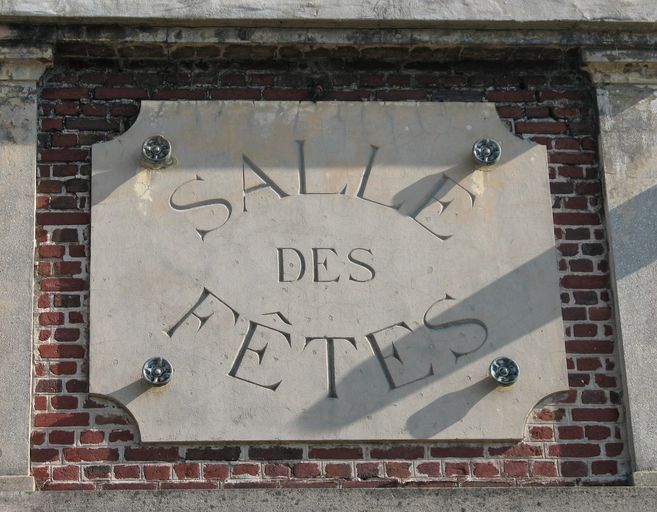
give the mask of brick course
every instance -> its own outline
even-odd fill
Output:
[[[324,486],[329,487],[420,487],[624,484],[629,470],[612,309],[592,89],[573,58],[565,53],[560,60],[539,62],[462,62],[412,61],[413,49],[401,61],[383,49],[310,51],[303,57],[293,48],[231,49],[228,57],[214,60],[61,60],[42,78],[39,99],[36,290],[32,469],[40,489],[147,489]],[[500,116],[516,135],[547,146],[563,313],[571,392],[540,405],[528,416],[525,438],[520,444],[498,443],[374,443],[257,445],[146,447],[140,445],[138,430],[127,414],[108,400],[88,396],[88,294],[91,144],[109,139],[127,130],[137,117],[141,99],[196,99],[313,100],[467,101],[495,101]]]

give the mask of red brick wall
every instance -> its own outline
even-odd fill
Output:
[[[301,57],[289,48],[266,54],[234,52],[210,61],[126,61],[60,60],[42,80],[39,103],[40,115],[37,198],[36,334],[32,455],[32,471],[41,489],[147,489],[257,487],[502,486],[625,483],[628,471],[621,392],[609,287],[608,254],[603,218],[592,89],[569,56],[543,62],[441,62],[385,59],[389,51],[316,52]],[[88,396],[88,312],[90,145],[111,138],[126,130],[135,119],[142,99],[204,99],[309,100],[322,84],[325,100],[495,101],[500,115],[517,135],[547,146],[559,266],[570,383],[568,397],[533,410],[528,419],[524,441],[518,444],[483,443],[316,444],[143,447],[131,418],[109,401]]]

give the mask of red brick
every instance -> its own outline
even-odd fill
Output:
[[[386,462],[385,467],[387,476],[393,478],[405,479],[411,477],[411,464],[406,462]]]
[[[291,476],[291,469],[290,465],[277,463],[278,464],[266,464],[264,467],[264,475],[269,478],[281,478],[279,477],[288,478]]]
[[[321,473],[320,469],[319,464],[315,463],[298,463],[294,465],[293,472],[295,477],[300,478],[315,478],[319,477]]]
[[[561,475],[565,477],[583,477],[588,475],[588,469],[586,463],[582,461],[561,461],[560,464]]]
[[[445,463],[445,476],[469,476],[470,472],[470,464],[463,462],[459,463],[453,462],[455,463]]]
[[[618,465],[617,461],[609,460],[597,460],[592,462],[591,467],[591,471],[593,475],[614,475],[618,473]]]
[[[531,439],[536,440],[549,440],[553,439],[554,434],[551,427],[546,427],[534,426],[529,429]]]
[[[429,95],[428,91],[422,90],[416,90],[410,89],[406,90],[400,89],[390,89],[392,90],[376,91],[376,97],[378,101],[400,101],[421,100],[425,100]]]
[[[61,246],[53,245],[40,245],[38,251],[39,257],[44,258],[60,258],[64,256],[65,249]]]
[[[58,363],[50,363],[50,369],[51,373],[55,375],[74,375],[77,371],[77,362],[60,362]]]
[[[258,476],[260,468],[259,464],[252,464],[244,463],[242,464],[235,464],[232,468],[232,475],[235,476],[254,476],[252,477]]]
[[[583,428],[580,426],[558,426],[559,439],[564,440],[568,440],[583,439]]]
[[[290,101],[304,101],[310,99],[310,94],[309,90],[303,89],[285,89],[269,88],[264,90],[262,97],[265,100]]]
[[[324,473],[327,478],[344,478],[348,479],[352,477],[352,469],[350,464],[344,463],[327,463],[324,468]]]
[[[592,440],[603,440],[609,438],[611,435],[611,429],[608,427],[600,425],[587,425],[584,430],[585,435],[587,439]]]
[[[35,427],[68,426],[85,426],[89,425],[89,413],[40,413],[35,415]]]
[[[375,448],[371,449],[370,454],[371,458],[376,459],[415,459],[424,458],[424,447],[420,446],[395,446],[387,449],[381,448]]]
[[[615,457],[619,456],[623,453],[624,447],[623,443],[610,443],[605,445],[605,455],[608,457]]]
[[[196,463],[181,463],[179,464],[174,464],[173,469],[174,473],[179,480],[188,479],[200,479],[200,464]]]
[[[75,441],[75,432],[71,431],[58,430],[54,430],[48,433],[48,440],[51,445],[73,445]]]
[[[87,479],[109,479],[111,476],[111,465],[103,465],[101,466],[88,466],[84,467],[84,474]]]
[[[416,471],[420,476],[436,477],[441,476],[441,467],[439,462],[424,462],[417,464]]]
[[[178,99],[199,100],[204,99],[205,95],[205,91],[200,89],[161,89],[154,95],[153,99],[158,100],[173,100]]]
[[[82,279],[72,278],[46,278],[41,281],[41,291],[81,291],[86,289],[87,285],[86,281]]]
[[[87,159],[90,153],[88,149],[55,149],[45,150],[39,150],[40,156],[40,161],[45,162],[55,162],[59,161],[64,162],[82,161]]]
[[[239,447],[230,447],[214,448],[189,448],[186,452],[186,460],[208,460],[210,461],[221,460],[231,461],[239,459],[241,451]]]
[[[574,421],[601,422],[616,422],[619,417],[618,409],[614,408],[576,408],[572,410],[572,416]]]
[[[36,393],[57,393],[62,391],[62,384],[61,380],[55,379],[38,379],[36,386]]]
[[[467,458],[482,457],[484,453],[483,447],[469,446],[456,446],[452,447],[433,447],[429,450],[432,457],[441,458]]]
[[[41,96],[43,99],[54,100],[78,100],[82,98],[86,98],[88,95],[88,89],[77,87],[60,87],[56,88],[44,88],[41,92]]]
[[[53,480],[62,481],[73,481],[80,480],[80,467],[73,465],[68,465],[66,466],[53,468],[52,472]]]
[[[142,88],[131,88],[123,87],[109,88],[99,87],[94,90],[94,98],[99,99],[144,99],[148,98],[148,92]]]
[[[46,439],[46,435],[45,432],[36,432],[36,431],[31,433],[30,438],[31,446],[38,446],[44,444]]]
[[[172,462],[177,461],[180,457],[178,448],[174,447],[167,448],[161,447],[141,447],[141,448],[125,447],[125,460],[130,461],[155,461]]]
[[[32,462],[59,462],[59,451],[55,449],[50,448],[48,449],[32,448],[30,452]]]
[[[96,485],[93,483],[69,482],[45,482],[42,488],[44,490],[72,491],[88,490],[92,490],[96,489]]]
[[[522,102],[526,101],[530,102],[535,100],[535,94],[533,91],[525,90],[518,90],[514,91],[504,90],[495,90],[493,91],[489,91],[486,96],[487,100],[493,102]]]
[[[380,471],[380,467],[379,463],[373,462],[368,462],[364,463],[356,463],[356,473],[358,478],[365,480],[373,478],[377,478],[381,476]]]
[[[48,312],[44,313],[39,313],[39,323],[41,326],[60,325],[64,322],[64,314],[59,312]]]
[[[584,354],[588,355],[593,354],[611,354],[614,350],[613,342],[605,340],[570,340],[566,342],[566,349],[567,353],[576,354]]]
[[[51,405],[54,409],[58,410],[67,409],[76,409],[78,406],[78,398],[74,396],[52,396],[51,399]]]
[[[204,478],[209,479],[213,479],[224,480],[228,479],[229,473],[229,469],[227,464],[204,464]]]
[[[558,475],[557,467],[555,462],[549,461],[535,461],[531,463],[531,475],[538,477],[557,477]]]
[[[132,432],[128,430],[112,430],[109,434],[109,443],[122,442],[128,442],[134,440],[134,436]]]
[[[115,465],[113,467],[114,475],[116,479],[136,479],[140,477],[140,467],[137,465]]]
[[[160,465],[144,465],[143,468],[144,476],[146,480],[166,480],[170,478],[170,466]]]
[[[84,357],[85,353],[84,347],[77,345],[47,344],[43,344],[38,347],[39,356],[43,358],[80,358]]]
[[[475,477],[480,478],[493,478],[499,476],[499,470],[497,466],[493,463],[489,462],[483,462],[479,463],[475,463],[473,467],[473,473]]]
[[[488,451],[491,456],[501,456],[510,458],[513,457],[538,457],[543,456],[543,450],[541,445],[533,445],[521,443],[513,446],[495,447],[490,447]]]
[[[506,477],[527,477],[529,472],[528,466],[528,462],[524,461],[509,461],[504,463],[502,475]]]
[[[77,341],[80,337],[80,330],[76,328],[57,328],[54,333],[54,337],[56,341],[65,342],[70,342]]]
[[[118,460],[119,456],[118,450],[113,448],[64,448],[64,458],[70,462],[89,462],[110,461],[114,461]]]
[[[160,489],[164,490],[187,489],[201,489],[205,490],[210,489],[215,489],[218,487],[216,483],[207,481],[185,482],[165,481],[160,484]]]
[[[80,444],[98,444],[103,442],[105,435],[102,431],[92,430],[87,430],[89,431],[84,431],[80,433]]]
[[[251,446],[248,452],[250,460],[298,460],[302,458],[303,449],[299,448],[280,446],[262,447],[260,446]]]
[[[567,124],[560,122],[516,122],[515,127],[516,134],[530,133],[535,134],[558,134],[565,133],[567,129]]]
[[[79,212],[72,213],[52,212],[41,212],[36,215],[38,224],[43,225],[64,225],[89,224],[90,218],[89,213]]]
[[[328,448],[312,447],[309,450],[309,459],[330,459],[334,460],[353,459],[363,459],[363,452],[361,447],[330,447]]]
[[[569,458],[578,457],[578,458],[595,457],[600,455],[600,446],[596,444],[574,443],[554,445],[549,447],[549,456],[554,457],[565,457]]]
[[[157,490],[157,483],[133,482],[105,482],[100,485],[103,490]]]
[[[258,89],[236,88],[229,88],[231,89],[210,90],[209,93],[211,99],[222,100],[259,100],[261,97],[261,91]]]

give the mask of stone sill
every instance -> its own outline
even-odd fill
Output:
[[[78,512],[120,510],[156,510],[160,512],[186,510],[212,510],[216,512],[242,510],[253,512],[334,511],[357,511],[398,512],[402,510],[481,512],[548,510],[552,512],[599,512],[610,510],[630,509],[634,512],[654,512],[657,508],[657,487],[594,487],[580,488],[556,487],[552,488],[493,488],[428,490],[414,489],[330,490],[309,489],[267,490],[193,491],[82,491],[70,492],[0,493],[0,509],[5,512],[32,511],[57,511]]]

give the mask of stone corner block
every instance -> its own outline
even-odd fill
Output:
[[[35,490],[35,482],[33,476],[21,475],[13,475],[9,476],[0,476],[0,492],[31,492]]]

